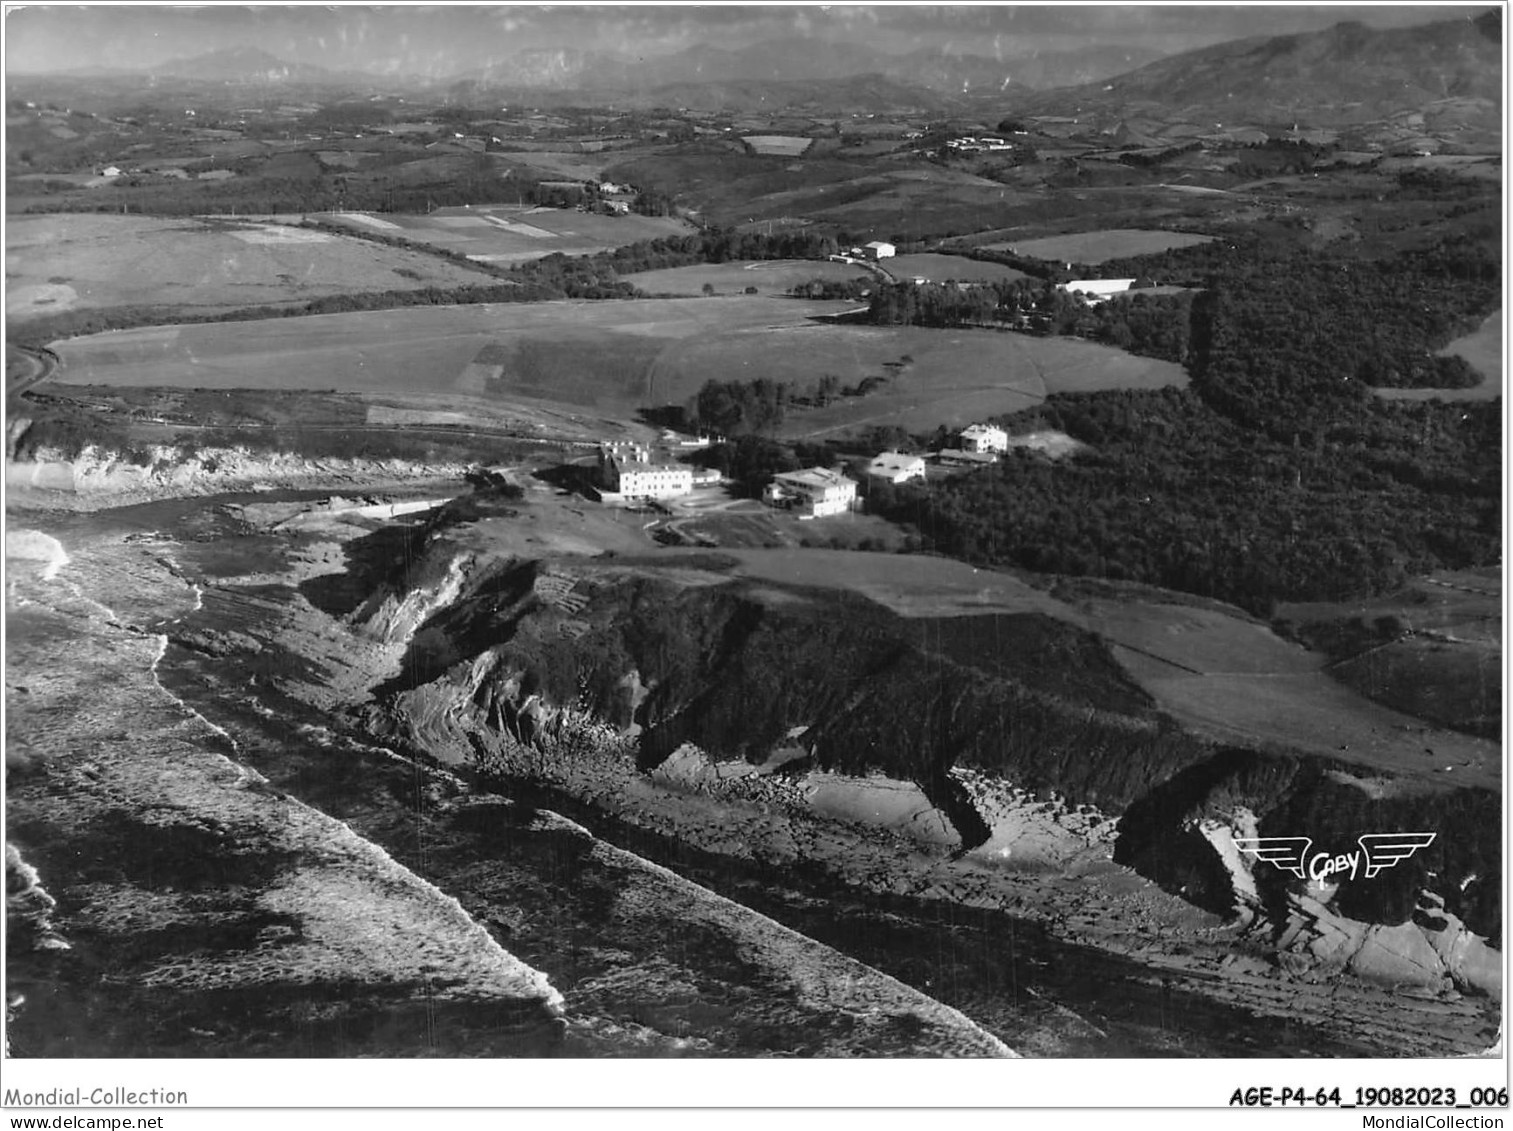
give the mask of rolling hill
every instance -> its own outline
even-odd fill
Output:
[[[1345,22],[1320,32],[1233,41],[1168,57],[1112,79],[1032,96],[1018,106],[1031,113],[1092,115],[1122,118],[1149,112],[1221,123],[1305,121],[1314,126],[1345,125],[1383,119],[1449,99],[1485,101],[1490,125],[1499,121],[1502,85],[1499,11],[1493,10],[1476,19],[1446,21],[1410,28],[1375,30],[1357,22]]]

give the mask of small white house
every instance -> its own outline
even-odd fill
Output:
[[[1135,278],[1123,279],[1074,280],[1060,285],[1060,289],[1069,293],[1080,295],[1088,304],[1097,304],[1116,294],[1126,292],[1133,286]]]
[[[789,507],[799,510],[801,518],[815,518],[845,513],[855,508],[857,482],[842,474],[826,468],[815,467],[799,471],[777,474],[764,491],[763,498],[769,505]]]
[[[924,457],[893,451],[885,451],[873,459],[867,467],[868,478],[884,481],[893,484],[899,484],[915,480],[924,480],[926,476]]]
[[[101,172],[100,176],[111,177],[117,177],[122,174],[122,170],[118,166],[111,165],[104,168]]]
[[[1006,431],[990,424],[974,423],[960,433],[962,449],[969,452],[990,452],[999,453],[1006,452],[1008,447],[1008,437]]]
[[[893,244],[882,241],[872,241],[863,246],[862,250],[866,257],[873,260],[879,260],[896,256],[896,248]]]

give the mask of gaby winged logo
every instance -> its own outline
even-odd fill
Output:
[[[1364,878],[1370,879],[1433,843],[1436,833],[1377,833],[1361,835],[1358,839],[1361,851],[1335,854],[1310,852],[1314,841],[1307,837],[1232,838],[1237,848],[1298,877],[1319,883],[1338,882],[1339,878],[1355,879],[1359,867],[1364,864]]]

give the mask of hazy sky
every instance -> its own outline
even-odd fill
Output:
[[[1000,57],[1071,48],[1091,42],[1182,50],[1228,39],[1318,29],[1351,18],[1376,27],[1411,25],[1478,14],[1488,6],[1278,5],[937,5],[849,4],[770,6],[724,5],[286,5],[8,6],[5,29],[6,66],[20,73],[98,67],[137,69],[226,47],[255,46],[289,62],[394,73],[445,74],[467,70],[523,50],[569,48],[658,55],[702,42],[724,47],[795,35],[855,41],[898,53],[924,45]]]

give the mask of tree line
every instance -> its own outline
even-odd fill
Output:
[[[1149,294],[1139,290],[1092,305],[1051,283],[1029,278],[959,286],[951,283],[912,283],[884,284],[873,290],[867,318],[875,325],[911,325],[931,327],[991,327],[1088,338],[1138,354],[1181,363],[1186,360],[1190,332],[1192,293]]]

